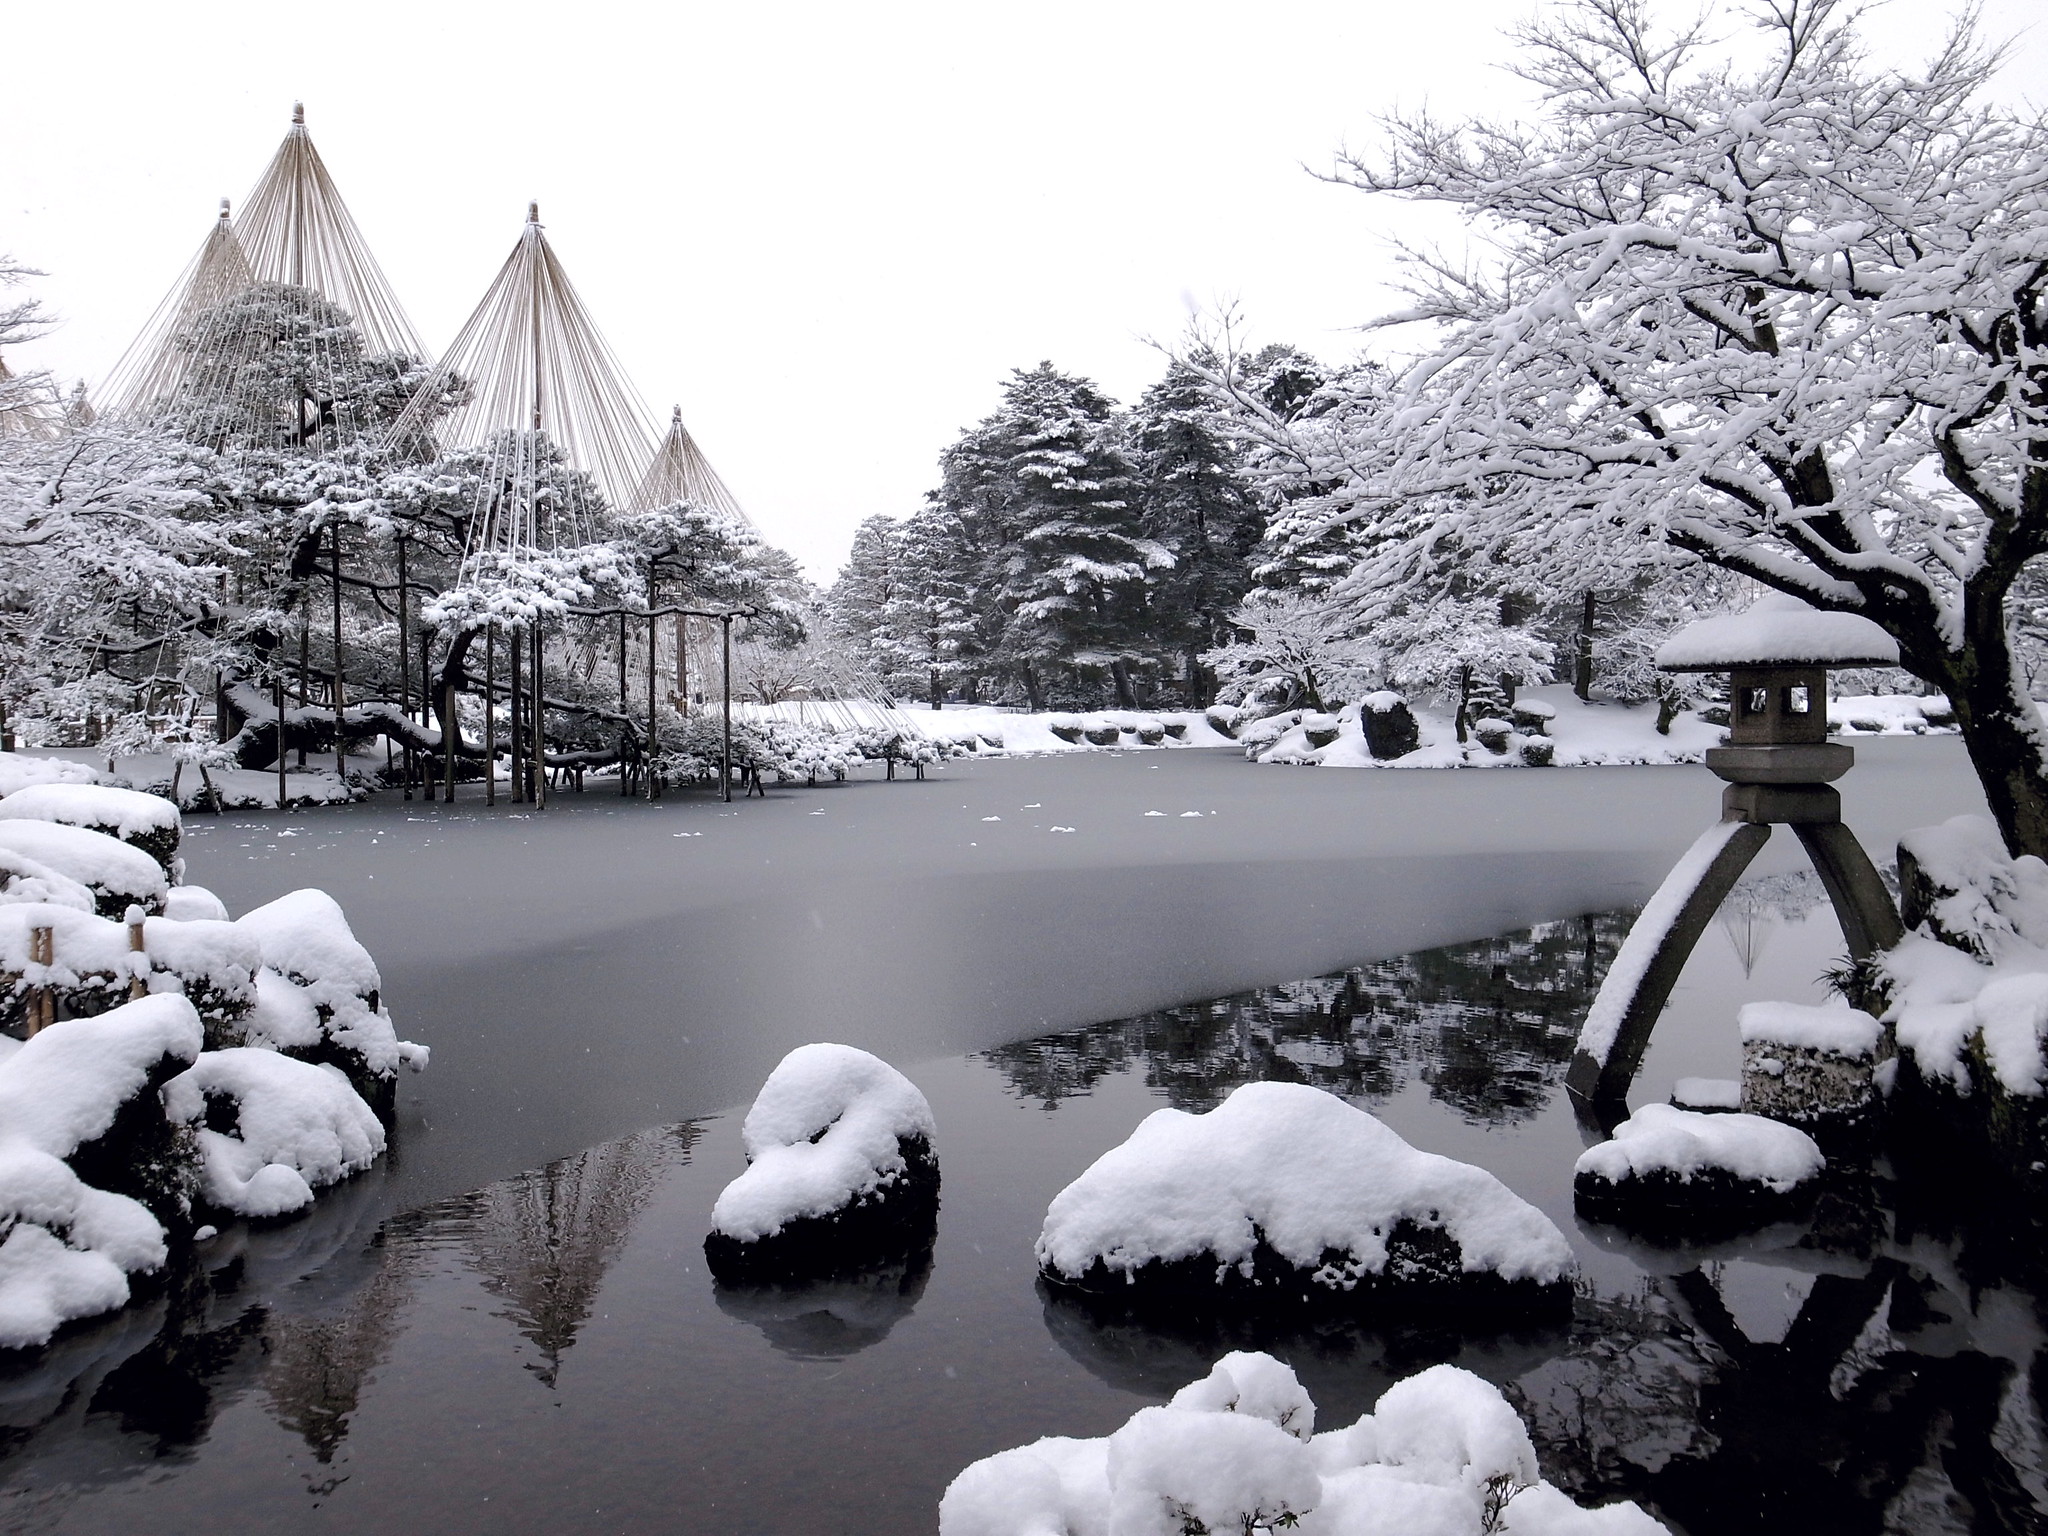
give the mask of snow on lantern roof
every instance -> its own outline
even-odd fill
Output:
[[[1898,643],[1873,621],[1859,615],[1815,609],[1798,598],[1775,595],[1761,599],[1743,613],[1714,616],[1691,623],[1673,634],[1657,652],[1656,667],[1664,671],[1719,671],[1742,668],[1899,665]]]

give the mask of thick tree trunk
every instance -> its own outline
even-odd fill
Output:
[[[1596,598],[1593,591],[1589,590],[1583,594],[1576,640],[1573,688],[1576,696],[1583,702],[1589,701],[1593,678],[1593,647],[1596,619]]]
[[[2048,857],[2048,733],[2012,658],[2001,605],[1984,604],[1992,613],[1972,612],[1965,618],[1966,644],[1962,653],[1947,652],[1949,677],[1930,679],[1944,685],[1989,807],[2010,853]]]
[[[1019,668],[1020,678],[1026,691],[1028,706],[1032,712],[1043,712],[1046,707],[1043,691],[1035,670],[1031,665],[1025,664]]]
[[[1118,708],[1129,710],[1137,707],[1128,662],[1120,657],[1112,665],[1111,669]]]

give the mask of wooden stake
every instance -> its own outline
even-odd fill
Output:
[[[344,724],[345,693],[342,621],[341,528],[338,518],[332,526],[332,592],[334,664],[333,699],[336,738],[335,747],[337,774],[345,790],[346,780]]]
[[[486,806],[495,806],[496,725],[495,694],[495,623],[486,626],[486,686],[485,690],[486,712]]]
[[[657,726],[656,707],[657,699],[658,621],[653,612],[656,605],[655,581],[650,567],[648,591],[648,643],[647,716],[648,721],[646,775],[646,797],[650,802],[657,798],[654,759]]]
[[[277,803],[281,813],[287,806],[286,751],[284,725],[285,692],[282,670],[274,672],[273,685],[274,704],[276,711],[276,731],[278,796]]]
[[[32,1037],[54,1021],[54,994],[45,974],[44,979],[30,988],[26,1034]],[[48,926],[37,926],[30,929],[29,958],[31,964],[47,968],[54,966],[54,929]]]
[[[141,905],[131,904],[125,914],[130,953],[145,956],[144,970],[146,970],[145,914]],[[147,995],[147,983],[142,975],[132,975],[129,990],[130,1000],[139,1000]]]
[[[730,664],[732,615],[721,615],[722,639],[722,703],[723,707],[722,782],[722,799],[728,804],[731,799],[731,707]]]
[[[544,711],[544,634],[537,619],[533,631],[530,663],[532,674],[532,701],[533,783],[532,802],[536,809],[545,809],[547,802],[547,772],[545,758]]]
[[[410,721],[410,672],[406,541],[401,537],[397,542],[398,580],[398,665],[401,687],[401,716]],[[407,802],[413,799],[414,756],[412,744],[408,740],[403,749],[403,797]]]
[[[510,672],[510,764],[511,801],[516,804],[525,802],[524,742],[523,738],[522,629],[516,625],[511,629],[509,666]]]

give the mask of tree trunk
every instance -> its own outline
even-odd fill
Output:
[[[1020,666],[1019,673],[1026,692],[1028,706],[1032,712],[1043,712],[1046,708],[1043,691],[1034,668],[1028,663]]]
[[[1468,740],[1468,709],[1472,674],[1469,666],[1460,667],[1458,698],[1455,715],[1455,725],[1456,741],[1463,746]]]
[[[934,666],[929,673],[929,684],[931,704],[934,711],[943,710],[944,694],[940,670]]]
[[[1117,703],[1119,708],[1128,710],[1137,707],[1131,680],[1128,662],[1123,658],[1119,658],[1112,663],[1111,669]]]
[[[1588,589],[1583,595],[1576,640],[1573,688],[1575,695],[1583,702],[1588,702],[1593,681],[1593,646],[1596,617],[1596,598],[1594,592]]]
[[[1946,653],[1950,675],[1943,683],[1989,807],[2010,853],[2048,857],[2048,733],[2015,665],[2005,627],[2002,604],[1966,602],[1964,649]]]

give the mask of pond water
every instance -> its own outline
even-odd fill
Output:
[[[2044,1495],[2041,1313],[2002,1223],[1920,1201],[1878,1176],[1851,1185],[1810,1230],[1778,1230],[1703,1253],[1656,1252],[1574,1221],[1569,1170],[1585,1139],[1561,1088],[1578,1022],[1629,921],[1614,911],[1382,960],[1321,977],[908,1066],[936,1112],[945,1189],[934,1250],[893,1267],[807,1288],[721,1289],[706,1272],[701,1247],[713,1199],[742,1166],[737,1110],[625,1136],[471,1192],[392,1215],[385,1172],[333,1193],[299,1223],[222,1235],[157,1294],[0,1379],[0,1524],[12,1531],[278,1531],[883,1533],[933,1531],[941,1490],[968,1461],[1046,1434],[1101,1435],[1200,1374],[1226,1348],[1269,1348],[1302,1374],[1326,1427],[1349,1423],[1395,1378],[1446,1359],[1500,1382],[1529,1419],[1547,1475],[1582,1498],[1637,1497],[1682,1531],[2036,1531]],[[1565,1228],[1583,1266],[1572,1322],[1547,1329],[1462,1334],[1442,1327],[1264,1327],[1084,1306],[1039,1286],[1030,1249],[1050,1197],[1162,1103],[1196,1110],[1261,1077],[1310,1082],[1372,1108],[1417,1146],[1486,1165]],[[1682,1074],[1732,1074],[1734,1005],[1748,997],[1817,998],[1813,979],[1841,944],[1809,884],[1779,879],[1742,892],[1688,968],[1644,1069],[1645,1097]]]

